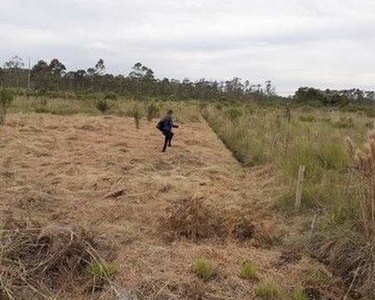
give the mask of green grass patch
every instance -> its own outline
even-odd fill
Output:
[[[193,266],[193,270],[196,275],[203,280],[209,280],[214,277],[215,273],[209,261],[203,258],[197,258],[194,262]]]
[[[114,263],[107,264],[105,263],[93,262],[88,265],[86,269],[86,273],[91,277],[95,279],[111,279],[115,277],[118,273],[119,272],[119,268],[118,264]]]
[[[240,270],[240,277],[244,279],[252,279],[257,278],[257,267],[254,263],[250,262],[245,262],[241,265]]]
[[[285,299],[285,293],[284,291],[279,284],[272,280],[268,279],[259,283],[255,288],[255,294],[259,297],[263,299],[272,300],[280,300]]]
[[[304,288],[302,287],[297,287],[294,292],[294,300],[308,300],[307,295]]]

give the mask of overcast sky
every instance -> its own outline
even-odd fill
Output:
[[[257,84],[271,79],[280,95],[292,93],[300,86],[313,86],[323,88],[352,88],[375,89],[375,0],[205,0],[29,0],[0,0],[0,65],[16,54],[26,59],[30,55],[33,63],[40,59],[59,58],[69,71],[94,66],[99,58],[103,58],[108,72],[128,74],[133,64],[139,61],[153,69],[157,78],[166,77],[180,79],[187,77],[193,80],[200,78],[223,80],[238,77]]]

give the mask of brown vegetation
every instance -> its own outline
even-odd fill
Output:
[[[284,229],[282,219],[277,220],[270,209],[272,193],[269,188],[273,178],[270,168],[243,169],[205,123],[184,122],[176,135],[175,146],[162,155],[161,150],[162,137],[155,128],[155,124],[142,119],[140,129],[136,131],[133,119],[110,116],[60,116],[41,114],[17,114],[9,116],[0,136],[0,163],[2,170],[0,177],[0,211],[3,221],[10,212],[14,220],[21,220],[27,225],[11,228],[21,228],[3,235],[0,246],[6,249],[19,249],[17,257],[38,251],[42,254],[22,261],[22,265],[29,266],[26,273],[38,275],[29,282],[41,292],[49,291],[51,299],[115,299],[123,295],[131,299],[196,299],[255,299],[254,282],[241,278],[239,270],[245,261],[254,261],[257,266],[257,278],[275,280],[289,295],[300,282],[302,271],[300,262],[276,266],[281,254],[278,238]],[[2,258],[1,265],[1,276],[4,290],[12,284],[20,287],[20,293],[28,290],[13,280],[20,271],[14,256],[9,262],[13,267],[9,269],[8,262]],[[205,282],[192,271],[193,262],[200,257],[209,260],[217,275]],[[115,275],[108,286],[111,293],[100,289],[102,281],[93,281],[89,274]],[[108,263],[115,262],[118,267],[103,267],[93,264],[87,272],[87,261],[96,262],[89,253],[96,253]],[[70,279],[77,282],[74,286],[66,284],[70,262],[76,267],[76,272],[69,272]],[[44,274],[52,274],[56,281],[49,283]],[[165,243],[165,234],[173,237]],[[16,299],[30,299],[22,295]],[[331,295],[328,287],[324,292]],[[43,250],[34,250],[31,245]],[[90,252],[93,247],[97,252]]]

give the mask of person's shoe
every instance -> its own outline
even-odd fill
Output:
[[[170,145],[169,143],[168,147],[172,147],[171,143]]]

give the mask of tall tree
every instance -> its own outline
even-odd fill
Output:
[[[61,80],[62,76],[65,72],[66,68],[58,59],[52,59],[49,65],[49,72],[51,76],[51,80],[54,88],[58,89],[59,88],[59,84]]]
[[[19,86],[19,77],[21,69],[23,68],[25,64],[24,63],[22,58],[16,55],[17,56],[12,57],[9,61],[4,63],[4,68],[7,69],[15,76],[16,80],[16,85],[18,89]]]
[[[105,67],[103,59],[99,59],[99,60],[95,66],[96,74],[101,75],[104,73],[106,68]]]
[[[51,88],[50,74],[50,70],[49,66],[47,62],[43,60],[41,60],[35,65],[34,65],[31,71],[31,77],[32,79],[35,83],[35,88],[38,89],[46,89],[46,90]]]

